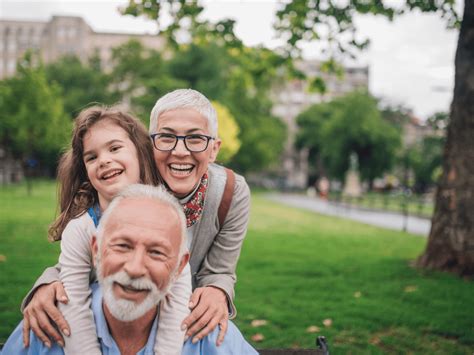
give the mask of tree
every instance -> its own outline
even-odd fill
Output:
[[[451,271],[463,275],[474,276],[474,216],[472,212],[474,208],[474,119],[474,88],[472,84],[474,77],[474,69],[471,64],[474,59],[474,43],[471,39],[474,35],[474,0],[466,0],[463,19],[459,36],[455,60],[455,85],[450,117],[447,129],[447,137],[443,157],[443,171],[436,197],[436,205],[427,247],[424,253],[418,260],[418,265],[424,267]]]
[[[359,170],[363,179],[369,182],[369,187],[375,178],[391,168],[395,158],[395,154],[400,144],[400,133],[381,118],[377,105],[377,100],[364,92],[356,91],[341,97],[337,98],[330,102],[316,105],[301,114],[297,119],[300,130],[297,139],[298,145],[309,147],[312,152],[320,155],[331,176],[343,180],[349,167],[349,158],[352,152],[357,155],[359,163]]]
[[[326,122],[332,117],[333,107],[330,103],[322,103],[320,104],[312,105],[296,117],[296,122],[298,126],[298,130],[295,143],[296,147],[300,150],[305,147],[309,149],[309,164],[310,178],[315,181],[322,176],[328,176],[328,172],[323,159],[322,153],[323,145],[322,128],[325,122]]]
[[[387,122],[395,128],[402,134],[404,126],[409,123],[413,116],[411,110],[401,105],[397,106],[393,106],[385,105],[379,101],[379,105],[381,106],[380,112],[383,120]]]
[[[111,74],[111,81],[112,89],[117,96],[130,105],[134,112],[145,124],[148,124],[150,113],[158,98],[177,87],[182,87],[185,83],[169,74],[169,64],[157,50],[145,48],[139,41],[131,40],[126,43],[113,49],[112,54],[113,62],[114,66]]]
[[[213,44],[203,44],[192,43],[177,47],[172,59],[170,61],[169,66],[171,75],[191,87],[216,100],[221,100],[223,94],[226,88],[226,78],[230,64],[227,49]]]
[[[442,165],[442,156],[445,138],[445,137],[437,135],[431,135],[424,137],[421,142],[408,149],[408,166],[413,170],[415,181],[414,190],[418,193],[424,193],[429,186],[434,186],[439,179]]]
[[[415,193],[424,193],[429,186],[434,186],[438,183],[442,170],[442,164],[443,150],[446,138],[446,129],[449,119],[449,115],[444,112],[439,112],[432,115],[428,118],[426,124],[433,130],[427,136],[423,137],[422,141],[415,144],[414,146],[406,148],[407,159],[409,168],[413,171],[415,180],[414,189]]]
[[[110,77],[101,70],[100,63],[100,59],[96,56],[91,58],[87,64],[83,64],[76,56],[67,56],[61,58],[56,62],[49,64],[45,67],[46,78],[50,84],[56,84],[61,90],[65,111],[71,118],[75,118],[83,108],[92,103],[98,103],[110,105],[114,103],[118,100],[118,96],[113,94],[109,88],[110,84]]]
[[[235,119],[226,107],[218,102],[215,101],[211,103],[216,110],[218,121],[218,136],[222,139],[222,143],[217,159],[218,162],[222,163],[226,163],[230,161],[232,157],[236,154],[240,147],[241,143],[238,138],[239,128],[237,124]]]
[[[474,57],[474,0],[465,0],[463,18],[461,22],[455,61],[455,86],[443,157],[443,171],[437,192],[435,210],[432,220],[432,225],[426,250],[416,263],[421,267],[454,272],[460,275],[474,276],[474,188],[474,112],[474,86],[474,68],[472,64]],[[403,3],[397,2],[398,8],[390,7],[393,2],[378,0],[355,0],[348,2],[341,2],[310,0],[294,0],[284,4],[277,14],[278,20],[276,27],[287,40],[289,55],[293,55],[301,39],[321,39],[326,41],[329,54],[333,56],[354,55],[354,51],[364,48],[368,42],[357,40],[353,17],[356,13],[385,15],[390,19],[399,14],[416,9],[425,12],[439,12],[448,22],[448,26],[459,26],[459,18],[455,8],[455,1],[451,0],[427,1],[407,0]]]
[[[0,144],[17,158],[32,165],[38,165],[53,176],[59,154],[66,142],[70,131],[71,123],[64,111],[59,89],[56,85],[48,85],[43,67],[33,68],[31,55],[27,55],[23,61],[18,65],[16,76],[0,82],[0,109],[3,115],[0,134]]]

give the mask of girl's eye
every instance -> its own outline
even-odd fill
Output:
[[[110,151],[114,152],[115,151],[120,150],[118,149],[122,148],[122,146],[112,146],[110,149]]]
[[[97,159],[95,158],[97,157],[91,155],[87,156],[84,160],[86,161],[84,162],[89,162],[95,160],[93,159]]]

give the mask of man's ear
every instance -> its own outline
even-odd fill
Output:
[[[93,235],[91,241],[92,259],[92,263],[94,267],[96,263],[95,262],[98,252],[98,244],[97,239],[95,235]]]
[[[180,275],[182,271],[187,263],[188,263],[190,256],[189,252],[186,252],[182,257],[180,261],[179,262],[179,269],[178,271]]]
[[[216,159],[220,149],[222,141],[218,138],[216,138],[213,143],[213,144],[211,148],[211,153],[209,161],[209,163],[211,163],[215,162]]]

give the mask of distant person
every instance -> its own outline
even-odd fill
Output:
[[[330,184],[328,179],[324,176],[322,176],[318,181],[318,188],[319,196],[323,199],[328,199]]]
[[[178,198],[185,211],[187,222],[187,244],[190,251],[190,261],[193,291],[189,305],[192,311],[182,324],[187,336],[192,336],[196,340],[201,339],[218,326],[220,330],[217,343],[222,343],[227,329],[227,321],[237,315],[233,301],[236,278],[235,271],[241,248],[247,229],[250,205],[250,191],[243,177],[213,163],[220,149],[221,141],[217,136],[218,128],[216,112],[207,98],[199,92],[189,89],[179,89],[167,94],[157,101],[150,118],[150,131],[154,147],[154,158],[157,169],[169,191]],[[61,301],[67,298],[59,280],[59,264],[57,268],[48,268],[36,283],[31,293],[26,298],[23,305],[29,304],[24,310],[25,323],[42,339],[46,339],[45,332],[57,341],[62,339],[48,320],[52,319],[60,329],[68,329],[68,325],[56,307],[55,301]]]
[[[92,254],[99,284],[92,284],[92,307],[96,328],[96,338],[103,354],[153,354],[156,331],[160,334],[161,314],[158,309],[158,304],[163,301],[176,280],[187,264],[189,256],[186,245],[186,221],[182,208],[173,196],[166,192],[163,188],[143,185],[131,185],[112,201],[103,215],[100,225],[92,240]],[[230,322],[225,341],[220,347],[216,347],[217,329],[195,344],[189,338],[182,349],[183,355],[214,354],[256,354],[255,350],[246,342],[236,327]],[[9,338],[3,349],[3,354],[63,354],[64,350],[56,343],[47,348],[32,331],[29,348],[23,348],[22,337],[23,327],[21,323]]]

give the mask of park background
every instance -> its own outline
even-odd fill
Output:
[[[436,192],[443,183],[443,173],[452,161],[446,158],[446,133],[454,115],[449,111],[453,87],[454,53],[463,4],[442,2],[443,8],[414,1],[410,14],[398,16],[405,2],[393,2],[395,9],[358,6],[346,10],[326,9],[319,25],[311,28],[307,21],[315,21],[313,1],[266,2],[252,16],[272,17],[278,35],[267,46],[241,41],[238,24],[220,14],[206,15],[207,8],[244,6],[250,2],[175,2],[173,6],[144,1],[118,3],[129,24],[112,33],[92,29],[85,21],[64,9],[57,16],[32,23],[17,13],[18,2],[5,1],[0,6],[1,63],[0,100],[0,168],[2,180],[0,234],[0,343],[4,341],[21,317],[18,307],[21,299],[43,268],[56,262],[59,246],[46,241],[46,229],[56,212],[54,175],[58,156],[68,142],[73,117],[91,102],[110,104],[121,102],[146,123],[149,111],[158,97],[177,87],[193,87],[210,97],[217,109],[224,146],[218,161],[245,175],[253,187],[253,203],[250,226],[239,263],[237,288],[238,326],[256,347],[313,348],[316,335],[325,335],[335,353],[399,352],[432,353],[472,353],[474,342],[474,311],[470,303],[473,294],[471,244],[464,242],[458,257],[468,261],[460,267],[418,267],[428,239],[401,231],[387,230],[284,206],[269,200],[268,190],[305,195],[349,209],[384,210],[431,219],[436,201]],[[351,26],[382,31],[392,17],[406,30],[423,21],[439,31],[439,51],[427,51],[433,59],[430,67],[415,50],[417,40],[422,42],[423,32],[403,38],[403,46],[376,51],[366,48],[364,34],[351,38]],[[159,35],[125,34],[150,23],[161,31]],[[463,225],[468,239],[472,239],[472,219]],[[33,10],[53,5],[21,2]],[[389,71],[378,70],[384,61],[395,66]],[[326,178],[330,183],[329,192],[319,183]],[[394,58],[411,58],[400,67]],[[472,154],[470,146],[460,139],[461,147]],[[467,191],[472,191],[472,180],[467,179]],[[326,34],[338,33],[331,41]],[[467,214],[470,204],[461,205]],[[432,268],[455,272],[445,274]],[[438,12],[429,16],[420,12]],[[379,15],[357,15],[365,12]]]

